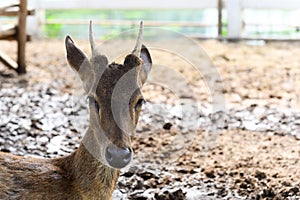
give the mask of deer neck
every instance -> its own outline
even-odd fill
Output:
[[[68,156],[58,159],[58,163],[59,167],[67,173],[77,190],[84,196],[88,199],[89,196],[95,196],[96,193],[98,197],[102,197],[98,199],[111,199],[111,196],[114,189],[119,176],[120,172],[119,170],[108,167],[104,165],[91,154],[82,141],[78,149]],[[85,136],[89,137],[93,137],[92,131],[88,130]],[[89,138],[89,142],[94,142],[93,138]],[[89,144],[92,145],[97,145],[95,144]]]

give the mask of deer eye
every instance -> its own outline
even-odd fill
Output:
[[[146,101],[142,98],[138,100],[135,107],[135,110],[139,110]]]
[[[98,102],[96,101],[94,97],[89,96],[88,98],[89,102],[90,105],[95,107],[95,108],[98,112],[100,109]]]

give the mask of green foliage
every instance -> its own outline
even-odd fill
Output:
[[[46,10],[46,21],[57,20],[87,20],[87,24],[90,19],[99,20],[121,20],[140,21],[141,19],[145,21],[149,20],[154,21],[173,21],[196,22],[202,22],[203,20],[204,12],[200,10],[85,10],[81,10]],[[45,25],[44,29],[46,36],[51,37],[61,37],[66,33],[74,35],[78,35],[80,37],[85,37],[86,33],[83,31],[78,32],[77,29],[82,25],[68,25],[56,24],[54,25]],[[102,39],[106,39],[110,37],[113,37],[118,34],[131,28],[136,28],[136,26],[131,27],[125,26],[113,26],[115,25],[107,26],[100,26],[94,25],[94,30],[97,35],[101,35]],[[172,26],[168,27],[164,27],[171,30],[183,33],[187,33],[199,32],[199,28],[187,27]]]
[[[45,26],[44,26],[43,30],[47,35],[47,37],[54,38],[56,38],[60,36],[62,32],[62,26],[64,25],[58,24],[54,24],[52,25],[53,24]]]
[[[79,9],[75,10],[46,10],[46,21],[57,20],[86,20],[86,25],[72,25],[54,24],[45,25],[44,30],[46,36],[51,37],[63,37],[67,34],[71,34],[75,37],[79,37],[86,38],[87,32],[87,27],[89,19],[96,20],[114,20],[118,21],[125,20],[137,22],[141,20],[148,21],[155,21],[193,22],[205,23],[209,24],[217,21],[217,14],[215,9],[196,10],[186,10],[182,9],[174,10],[102,10],[94,10]],[[247,35],[253,36],[264,35],[272,35],[270,36],[279,35],[284,36],[298,34],[295,28],[273,29],[275,28],[266,26],[262,29],[259,27],[251,26],[253,27],[246,27],[245,31]],[[128,27],[128,25],[102,25],[100,26],[94,25],[94,31],[98,37],[101,36],[105,40],[109,38],[114,37],[120,33],[131,28],[137,28],[137,26]],[[217,35],[217,27],[212,28],[210,27],[197,27],[165,26],[163,27],[183,34],[202,34],[210,36]],[[245,15],[248,13],[247,17],[252,16],[261,19],[266,15],[266,10],[258,11],[254,13],[245,10]],[[276,19],[289,14],[284,11],[274,13],[269,11],[268,10],[268,15],[276,17]],[[224,16],[223,21],[222,36],[226,36],[228,35],[226,14]]]

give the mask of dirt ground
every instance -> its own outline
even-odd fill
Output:
[[[300,199],[300,50],[300,43],[260,43],[246,42],[232,43],[213,41],[196,41],[197,45],[201,46],[205,51],[195,49],[193,45],[184,43],[176,46],[181,55],[190,55],[185,59],[168,51],[168,46],[174,46],[174,41],[161,42],[155,45],[161,45],[166,51],[156,48],[149,48],[156,68],[155,76],[160,78],[156,82],[162,81],[161,84],[147,84],[144,89],[144,94],[152,109],[143,111],[134,141],[135,158],[130,168],[123,170],[113,199],[254,199]],[[20,77],[8,70],[1,64],[0,91],[2,119],[0,139],[0,150],[13,153],[49,157],[50,154],[56,156],[66,153],[48,151],[49,146],[32,140],[34,145],[30,148],[24,148],[17,137],[12,143],[6,134],[10,134],[12,125],[6,126],[13,121],[4,119],[8,112],[3,106],[12,108],[20,95],[11,95],[18,92],[18,87],[24,88],[20,93],[53,89],[51,96],[71,95],[80,85],[65,62],[64,40],[43,40],[27,43],[28,73]],[[170,114],[172,106],[183,105],[181,100],[195,100],[199,107],[195,118],[188,118],[192,123],[183,123],[186,112],[179,117],[175,114]],[[207,108],[214,107],[213,92],[219,93],[224,99],[224,110],[213,113]],[[0,49],[13,57],[15,54],[15,43],[1,42]],[[34,126],[32,120],[26,133],[36,133],[32,138],[43,134],[43,127]],[[73,145],[69,149],[74,149],[82,136],[72,129],[69,139]],[[47,130],[45,143],[51,142],[51,137],[56,136],[62,129],[58,127],[54,130]],[[103,45],[108,52],[117,49],[121,42],[114,42]],[[202,63],[204,67],[200,74],[186,61]],[[76,42],[86,52],[90,52],[87,41]],[[213,118],[220,115],[222,123],[213,129]],[[212,75],[220,81],[213,79],[217,90],[213,91],[209,84]],[[170,69],[179,71],[184,80],[170,73]],[[200,124],[195,128],[193,122]],[[63,130],[69,129],[65,125]],[[125,42],[120,44],[127,46]],[[166,83],[166,87],[161,86]]]

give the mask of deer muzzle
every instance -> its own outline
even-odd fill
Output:
[[[132,159],[132,150],[129,148],[120,148],[114,145],[109,145],[106,149],[105,154],[105,158],[107,162],[111,167],[119,169],[123,168],[129,164]]]

